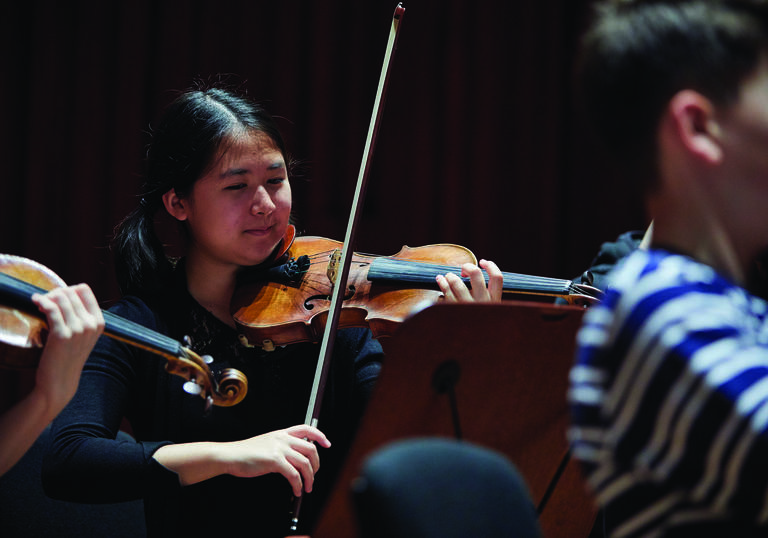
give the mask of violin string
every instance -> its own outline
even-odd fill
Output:
[[[3,291],[10,295],[17,300],[22,299],[20,300],[28,301],[34,293],[40,293],[44,294],[48,291],[44,289],[5,273],[0,273],[0,281]]]
[[[414,272],[414,274],[441,274],[452,273],[460,275],[461,271],[460,267],[407,260],[400,260],[385,256],[365,255],[375,258],[374,263],[380,264],[385,267],[395,269],[395,273],[399,271],[404,272]],[[534,276],[515,273],[503,272],[504,278],[513,282],[550,284],[564,286],[571,281],[546,277]],[[326,252],[309,255],[312,264],[326,262],[332,251],[324,251]],[[484,270],[483,272],[487,280],[487,274]],[[412,267],[416,271],[411,271]],[[387,260],[380,262],[378,260]]]
[[[377,271],[393,276],[400,274],[419,276],[427,278],[433,278],[439,274],[454,273],[461,277],[461,269],[454,266],[417,262],[387,258],[380,258],[374,261]],[[504,272],[503,275],[505,288],[510,287],[512,288],[526,286],[551,290],[568,290],[572,281]],[[488,282],[488,274],[483,270],[484,277]]]
[[[108,311],[103,311],[106,329],[114,332],[121,337],[147,344],[155,349],[178,355],[180,346],[175,340],[150,330],[136,323],[124,319]],[[21,300],[37,313],[31,300],[31,296],[36,293],[46,293],[48,290],[4,273],[0,273],[0,289],[17,300]]]
[[[169,337],[156,332],[139,324],[116,315],[108,311],[104,311],[103,313],[108,330],[122,337],[142,344],[146,344],[156,350],[168,353],[178,357],[181,355],[181,346],[179,342]]]
[[[383,256],[371,254],[364,254],[364,256],[372,258],[381,274],[394,279],[403,274],[432,279],[439,274],[451,273],[461,276],[461,271],[460,267],[407,260],[401,260],[387,256]],[[505,289],[515,289],[528,286],[532,289],[556,292],[565,292],[584,295],[597,299],[593,293],[576,285],[573,281],[569,280],[507,272],[502,272]],[[308,255],[311,264],[322,263],[327,263],[333,252],[332,249]],[[489,278],[487,272],[482,270],[486,283]]]
[[[595,292],[590,289],[590,287],[581,286],[574,282],[571,282],[569,286],[569,290],[575,294],[581,295],[589,297],[593,299],[600,299],[600,291]]]

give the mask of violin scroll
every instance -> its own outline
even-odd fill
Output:
[[[569,304],[586,307],[593,305],[602,300],[604,293],[603,291],[590,285],[582,284],[572,283],[569,288],[570,293],[561,297],[569,303]]]
[[[242,401],[247,392],[247,379],[243,373],[238,370],[231,368],[223,370],[218,379],[212,374],[206,360],[187,348],[182,348],[182,357],[166,356],[167,362],[165,368],[168,373],[181,377],[187,381],[184,385],[184,390],[188,393],[202,396],[206,401],[206,411],[213,405],[224,407],[234,406]]]

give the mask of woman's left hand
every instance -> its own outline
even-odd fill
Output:
[[[437,282],[447,301],[456,303],[479,302],[501,302],[503,283],[503,275],[495,263],[487,260],[480,260],[479,265],[467,264],[462,265],[461,275],[470,279],[471,290],[456,274],[437,275]],[[488,274],[488,282],[486,287],[485,279],[482,269]]]

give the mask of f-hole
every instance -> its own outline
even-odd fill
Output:
[[[331,302],[331,297],[327,295],[322,295],[318,294],[309,297],[305,299],[304,306],[305,310],[313,310],[315,306],[314,302],[316,301]],[[349,285],[342,300],[344,301],[349,300],[353,297],[356,292],[356,287],[353,285]]]

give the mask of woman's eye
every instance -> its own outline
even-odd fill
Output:
[[[275,185],[283,183],[288,178],[282,177],[278,177],[280,178],[272,178],[268,180],[268,183],[272,185]]]
[[[239,190],[244,189],[246,185],[243,183],[237,183],[239,184],[234,184],[226,186],[224,190]]]

